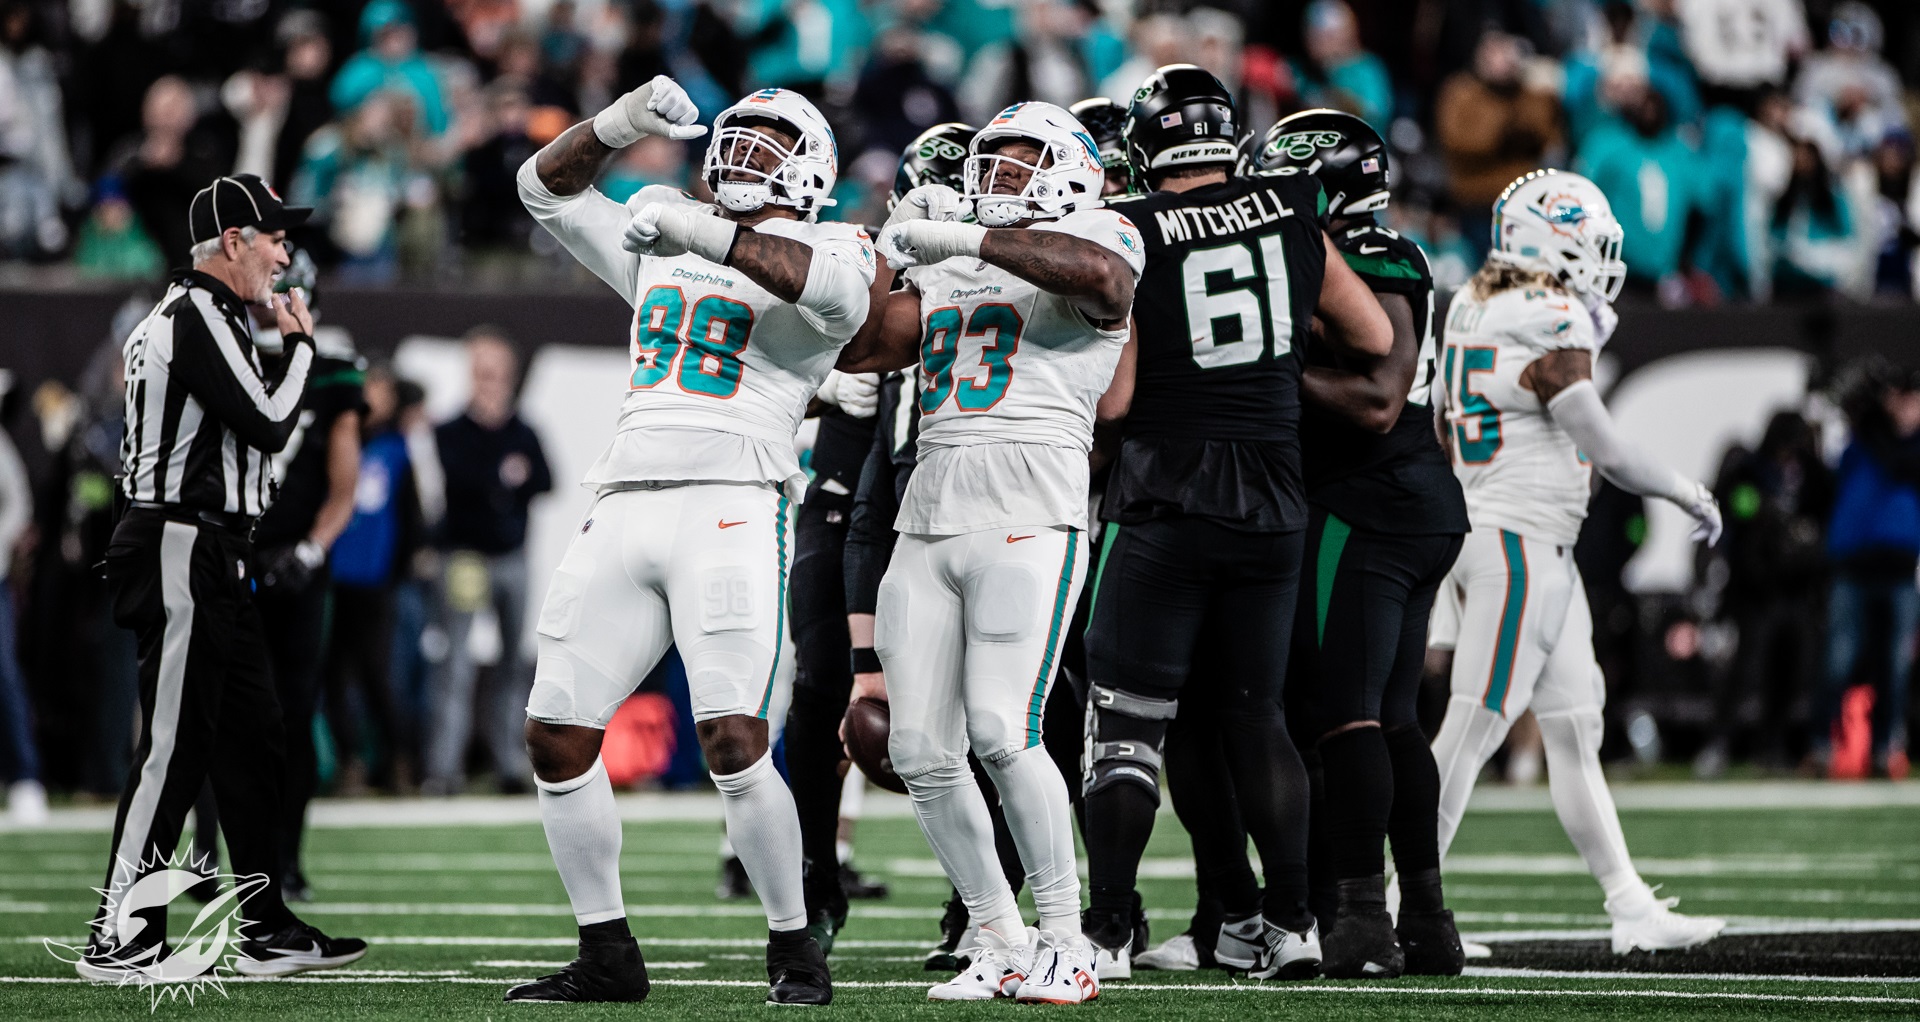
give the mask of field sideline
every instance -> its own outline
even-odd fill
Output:
[[[1139,973],[1132,984],[1112,984],[1085,1014],[1147,1018],[1504,1019],[1797,1019],[1920,1017],[1920,785],[1646,784],[1621,787],[1624,825],[1643,872],[1687,911],[1725,915],[1732,923],[1724,940],[1696,952],[1617,958],[1606,951],[1599,893],[1560,831],[1541,791],[1488,790],[1476,800],[1448,865],[1449,898],[1467,932],[1493,944],[1496,956],[1458,979],[1278,984],[1234,981],[1222,973]],[[319,804],[308,866],[319,900],[300,911],[328,931],[367,937],[375,947],[356,968],[290,980],[237,981],[153,1008],[143,991],[85,986],[42,943],[79,941],[103,870],[110,810],[62,809],[49,829],[0,831],[0,1019],[171,1017],[221,1019],[488,1019],[522,1017],[720,1019],[762,1014],[764,924],[756,904],[715,900],[718,801],[711,795],[626,796],[623,876],[631,917],[651,966],[656,991],[645,1006],[504,1006],[504,986],[565,962],[573,944],[571,918],[530,798]],[[1006,1004],[928,1005],[920,959],[933,938],[946,886],[902,799],[874,797],[856,843],[856,862],[893,885],[889,900],[860,903],[833,957],[837,1003],[820,1015],[848,1019],[931,1018],[965,1020],[1034,1009]],[[1193,890],[1183,835],[1169,816],[1157,827],[1141,882],[1157,942],[1183,929]],[[172,925],[177,936],[192,918],[182,898]]]

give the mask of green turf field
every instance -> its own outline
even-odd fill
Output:
[[[1081,1009],[926,1003],[921,963],[947,890],[913,822],[897,815],[863,821],[857,841],[859,865],[893,884],[888,901],[859,903],[832,959],[838,990],[826,1017],[969,1019],[1013,1013],[1071,1011],[1136,1019],[1733,1019],[1920,1018],[1920,809],[1905,797],[1880,805],[1823,808],[1810,792],[1798,807],[1680,808],[1625,811],[1626,832],[1647,877],[1683,899],[1682,910],[1727,915],[1741,932],[1705,951],[1618,959],[1602,950],[1600,897],[1548,810],[1477,810],[1467,819],[1449,865],[1449,893],[1465,931],[1493,935],[1496,955],[1459,979],[1279,984],[1235,981],[1221,973],[1138,973],[1132,984],[1109,984],[1098,1003]],[[629,909],[653,972],[654,994],[644,1006],[502,1005],[502,989],[570,958],[573,925],[539,827],[522,821],[489,825],[321,827],[311,833],[309,869],[319,900],[300,911],[330,932],[368,937],[374,950],[353,969],[292,980],[237,982],[153,1009],[153,1017],[240,1019],[613,1018],[732,1018],[764,1014],[763,922],[757,905],[715,899],[717,822],[628,822],[623,867]],[[145,992],[83,985],[41,945],[43,936],[78,941],[104,864],[107,835],[96,829],[0,832],[0,1019],[135,1018],[151,1011]],[[1182,833],[1163,815],[1141,881],[1158,941],[1183,929],[1193,889]],[[186,928],[180,899],[172,932]]]

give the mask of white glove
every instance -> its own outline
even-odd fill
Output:
[[[844,373],[832,369],[817,395],[822,401],[836,406],[851,417],[863,419],[875,416],[877,409],[880,375],[876,373]]]
[[[958,192],[948,186],[939,184],[929,184],[916,187],[903,196],[890,215],[883,228],[916,219],[939,221],[957,221],[961,219],[967,205]]]
[[[952,257],[978,257],[987,229],[976,224],[918,219],[912,219],[885,227],[877,241],[877,247],[893,269],[900,270],[916,265],[936,263]]]
[[[646,135],[657,135],[680,140],[698,137],[706,133],[706,127],[692,123],[698,119],[699,110],[681,86],[666,75],[658,75],[650,81],[622,96],[594,117],[593,130],[598,138],[611,148],[622,149]]]
[[[638,254],[665,258],[692,253],[715,263],[724,263],[734,241],[738,228],[735,222],[721,217],[700,213],[696,207],[653,202],[644,206],[633,218],[625,231],[622,244],[626,250]]]
[[[1708,546],[1714,546],[1722,534],[1723,524],[1721,512],[1709,488],[1703,484],[1694,482],[1695,491],[1690,499],[1679,503],[1682,509],[1695,520],[1696,526],[1691,535],[1693,541],[1705,541]]]
[[[1589,297],[1586,303],[1591,317],[1594,333],[1596,351],[1608,341],[1618,325],[1619,318],[1611,303],[1602,298]]]

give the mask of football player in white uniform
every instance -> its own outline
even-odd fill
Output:
[[[644,964],[627,925],[618,872],[621,825],[599,751],[608,719],[673,643],[686,663],[699,740],[723,800],[730,839],[767,911],[769,1003],[826,1004],[832,996],[824,955],[806,929],[799,830],[792,797],[769,756],[769,716],[780,714],[792,670],[785,609],[790,538],[787,510],[807,482],[791,445],[805,408],[866,316],[875,263],[865,231],[854,225],[814,223],[836,179],[837,153],[831,130],[810,101],[788,90],[762,89],[718,114],[702,172],[719,206],[702,206],[674,189],[646,188],[623,206],[590,187],[614,153],[647,133],[682,139],[700,134],[695,107],[678,85],[661,75],[560,136],[521,167],[517,182],[525,206],[572,254],[633,305],[631,377],[614,439],[584,480],[598,497],[554,575],[538,621],[538,658],[526,729],[546,833],[582,933],[579,958],[558,973],[509,990],[507,1000],[640,1000],[648,990]]]
[[[1096,403],[1110,382],[1122,347],[1144,246],[1133,223],[1099,204],[1104,173],[1095,143],[1075,118],[1052,104],[1028,102],[1008,107],[977,133],[969,149],[966,196],[977,223],[958,222],[952,191],[936,184],[919,187],[898,206],[877,244],[891,265],[906,269],[907,286],[888,298],[871,358],[851,347],[842,370],[893,368],[919,361],[919,460],[895,524],[900,536],[878,596],[875,648],[885,668],[885,692],[854,693],[891,698],[891,760],[911,792],[920,824],[980,931],[967,971],[928,992],[937,1001],[1014,996],[1023,1001],[1079,1003],[1098,996],[1093,949],[1081,932],[1079,888],[1068,794],[1060,771],[1041,744],[1041,714],[1058,667],[1057,656],[1084,579],[1089,456]],[[970,748],[992,775],[1040,914],[1038,931],[1025,928],[995,855],[987,807],[965,759]]]
[[[1446,323],[1442,381],[1445,425],[1473,527],[1443,589],[1461,598],[1449,710],[1432,746],[1441,775],[1440,850],[1447,851],[1482,765],[1502,743],[1512,719],[1532,708],[1543,734],[1553,802],[1565,830],[1605,892],[1615,952],[1689,947],[1715,937],[1725,922],[1671,912],[1674,899],[1658,899],[1633,867],[1598,758],[1606,687],[1592,650],[1592,621],[1573,551],[1589,503],[1591,466],[1628,492],[1670,500],[1697,521],[1695,539],[1717,540],[1721,515],[1707,487],[1658,462],[1620,437],[1592,382],[1592,362],[1617,321],[1611,305],[1626,272],[1619,255],[1622,232],[1603,193],[1588,179],[1565,172],[1535,171],[1510,184],[1494,205],[1494,249],[1486,264],[1453,301]]]

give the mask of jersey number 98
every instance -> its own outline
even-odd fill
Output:
[[[634,342],[637,363],[631,379],[631,389],[650,389],[674,373],[677,357],[678,385],[684,392],[721,399],[730,398],[737,392],[744,368],[738,357],[746,348],[753,321],[753,309],[744,303],[717,295],[705,296],[694,304],[689,317],[681,287],[661,285],[650,288],[636,310]]]
[[[1202,370],[1254,362],[1269,352],[1276,358],[1291,350],[1292,315],[1289,276],[1280,235],[1272,234],[1259,238],[1258,263],[1252,242],[1242,242],[1189,252],[1183,263],[1186,309],[1194,361]],[[1263,317],[1261,288],[1264,284],[1266,313]]]
[[[994,303],[977,306],[964,322],[959,307],[943,307],[928,313],[921,348],[921,358],[925,376],[919,398],[922,415],[932,415],[951,397],[961,412],[980,412],[993,408],[1006,393],[1014,371],[1008,360],[1017,352],[1023,320],[1012,305]],[[954,370],[962,340],[979,339],[978,354],[957,379]]]

